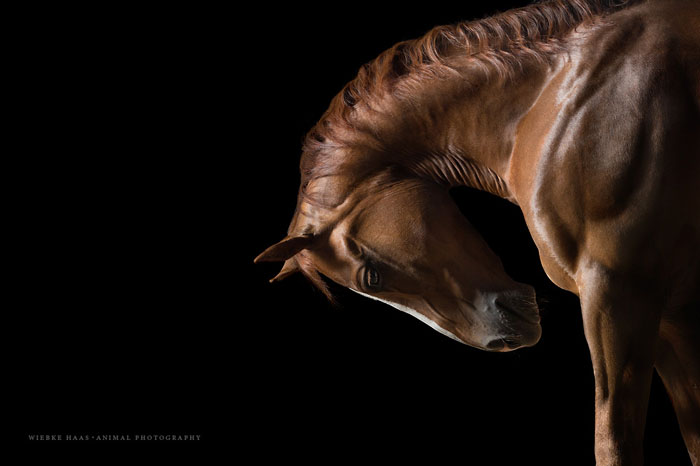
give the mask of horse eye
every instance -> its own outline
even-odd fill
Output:
[[[379,272],[373,267],[367,266],[365,270],[365,283],[366,287],[371,289],[375,289],[379,288],[381,280]]]

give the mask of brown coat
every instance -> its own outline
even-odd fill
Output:
[[[700,3],[693,1],[602,2],[578,0],[540,3],[477,22],[438,27],[419,40],[399,43],[362,69],[357,78],[346,86],[308,137],[301,165],[302,181],[297,208],[286,239],[268,249],[257,260],[286,260],[278,279],[299,270],[323,288],[319,273],[370,298],[378,299],[415,316],[451,338],[482,349],[504,351],[535,344],[542,333],[533,289],[507,277],[499,260],[459,212],[446,189],[463,184],[493,193],[520,205],[545,269],[552,282],[579,295],[596,381],[596,457],[599,465],[641,464],[643,429],[652,370],[656,367],[671,396],[691,458],[700,465],[700,75]]]

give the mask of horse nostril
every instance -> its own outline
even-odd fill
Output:
[[[498,339],[491,340],[487,345],[486,347],[488,350],[492,350],[494,351],[502,349],[505,345],[504,341],[502,339],[498,338]]]
[[[507,311],[512,312],[516,312],[514,311],[514,307],[513,305],[502,298],[499,297],[494,300],[494,304],[499,308],[504,309]]]
[[[509,348],[519,347],[519,342],[515,339],[511,338],[506,338],[503,340],[507,346],[508,345]]]

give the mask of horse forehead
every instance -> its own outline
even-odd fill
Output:
[[[415,236],[426,229],[418,205],[422,203],[415,194],[407,196],[408,191],[401,186],[391,186],[384,187],[368,184],[359,186],[338,205],[328,206],[313,197],[303,196],[297,208],[297,215],[291,228],[297,233],[317,233],[326,237],[325,246],[318,245],[320,256],[333,256],[336,267],[340,266],[341,260],[351,256],[358,257],[357,251],[348,250],[348,243],[354,243],[368,246],[378,252],[406,251],[421,238]],[[329,233],[327,237],[324,232]]]
[[[338,224],[331,235],[334,245],[338,249],[347,250],[355,245],[372,247],[382,249],[390,249],[399,248],[406,243],[415,243],[417,228],[413,227],[416,222],[411,220],[409,214],[400,212],[395,209],[383,208],[375,204],[364,208],[359,206],[346,216],[343,221]]]
[[[422,222],[423,218],[421,205],[425,204],[418,195],[407,195],[406,191],[399,189],[388,189],[379,192],[363,195],[361,201],[354,205],[347,213],[346,218],[354,228],[368,228],[377,227],[384,228],[400,224]]]

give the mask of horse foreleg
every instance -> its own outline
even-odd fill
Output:
[[[597,466],[618,466],[641,465],[643,461],[643,436],[654,361],[654,354],[658,331],[660,307],[645,287],[636,285],[600,269],[592,268],[582,278],[579,284],[585,334],[591,355],[595,379],[595,453]]]
[[[660,342],[656,360],[656,368],[672,401],[685,443],[694,466],[700,466],[700,304],[690,307],[661,321]]]

